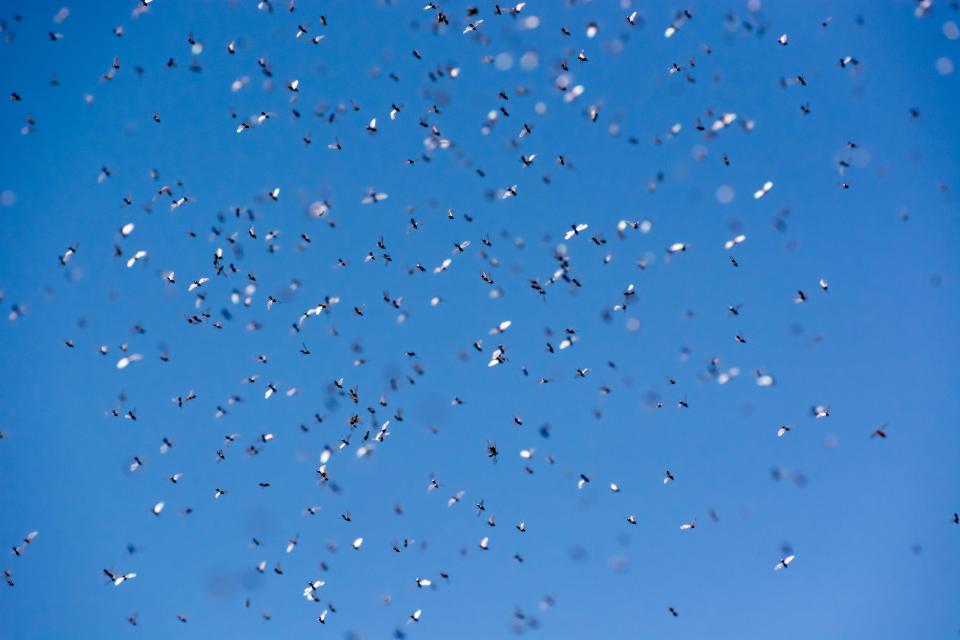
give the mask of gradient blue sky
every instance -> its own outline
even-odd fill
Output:
[[[66,21],[53,23],[61,2],[3,2],[0,185],[0,359],[0,542],[13,547],[32,529],[40,533],[21,557],[4,557],[17,586],[0,589],[0,636],[7,638],[325,637],[498,638],[515,630],[550,638],[948,638],[960,631],[960,530],[950,519],[960,507],[959,375],[958,75],[938,73],[937,59],[960,60],[960,42],[947,36],[960,13],[940,1],[921,19],[910,2],[766,2],[755,12],[743,2],[699,2],[673,39],[662,37],[680,4],[529,1],[517,20],[480,3],[481,33],[464,36],[465,3],[443,2],[452,26],[435,34],[420,2],[300,2],[292,15],[279,0],[271,15],[250,2],[156,2],[137,18],[131,1],[72,4]],[[360,389],[363,426],[328,466],[340,492],[316,484],[320,453],[346,435],[354,404],[331,389],[339,376]],[[580,289],[556,282],[543,300],[527,283],[554,273],[556,245],[573,222],[591,227],[566,244]],[[402,407],[404,418],[370,457],[355,456],[379,394],[389,394],[377,425]],[[710,111],[738,113],[738,122],[709,138],[693,126]],[[409,167],[425,151],[422,116],[454,144]],[[547,354],[545,329],[575,328],[580,341],[567,350]],[[554,86],[564,57],[584,94],[569,104]],[[289,326],[327,294],[343,302],[294,334]],[[473,243],[443,274],[406,272],[418,261],[431,270],[463,239]],[[186,286],[203,275],[209,321],[190,326],[196,297]],[[255,210],[258,240],[245,235],[250,221],[216,218],[234,206]],[[741,374],[723,386],[705,372],[713,357]],[[652,221],[650,233],[616,238],[620,219]],[[218,246],[240,273],[215,278],[210,263]],[[258,285],[249,309],[230,302],[252,272]],[[310,203],[326,199],[336,228],[306,215]],[[638,292],[625,311],[603,318],[630,282]],[[362,263],[382,235],[394,262]],[[276,117],[237,136],[240,119],[268,110]],[[153,197],[165,183],[191,201],[171,213],[167,196]],[[138,421],[107,417],[122,391]],[[304,584],[324,578],[319,607],[301,597]],[[139,575],[115,589],[101,573],[106,568]],[[265,431],[276,435],[255,458],[243,450]],[[145,359],[118,371],[120,343]],[[326,38],[317,46],[294,36],[299,23]],[[491,529],[471,505],[482,498],[498,521]],[[510,111],[484,136],[486,115],[503,104]],[[359,204],[371,186],[391,197],[373,207]],[[214,456],[228,433],[242,434],[219,464]],[[234,393],[245,399],[220,420],[212,415]],[[494,369],[485,365],[498,342],[510,359]],[[788,547],[798,557],[786,572],[771,570]],[[459,66],[459,77],[429,81],[430,70]],[[169,399],[193,389],[199,398],[180,410]],[[505,52],[513,58],[509,70],[482,61]],[[514,183],[520,195],[505,201],[489,195]],[[127,270],[124,260],[141,248],[150,259]],[[381,298],[402,296],[406,322]],[[332,125],[313,114],[346,104]],[[756,386],[754,369],[775,375],[773,387]],[[287,81],[301,80],[294,119]],[[722,243],[742,231],[748,240],[728,253]],[[813,404],[830,405],[829,419],[811,418]],[[272,85],[256,64],[262,55],[273,67]],[[679,240],[690,249],[668,258],[664,248]],[[315,618],[331,602],[337,610],[322,627]],[[389,545],[406,537],[417,542],[397,555]],[[502,296],[494,298],[480,271],[490,272]],[[204,48],[194,59],[186,37],[191,31]],[[496,466],[485,455],[491,439],[502,453]],[[71,245],[80,247],[65,268],[57,258]],[[509,332],[490,337],[489,328],[509,318]],[[763,199],[751,195],[768,179],[776,185]],[[860,61],[853,71],[836,66],[845,54]],[[518,451],[535,448],[529,475]],[[720,186],[733,188],[733,202],[718,202]],[[528,51],[538,56],[535,69],[518,64]],[[391,393],[390,378],[416,377]],[[417,576],[434,579],[434,589],[417,589]],[[129,239],[116,233],[128,221],[137,225]],[[808,86],[779,86],[801,73]],[[274,254],[263,237],[279,230]],[[264,401],[267,381],[282,393]],[[104,82],[115,55],[121,70]],[[888,439],[869,437],[888,422]],[[145,467],[126,471],[135,454]],[[519,154],[538,154],[524,169]],[[13,304],[27,313],[8,321]]]

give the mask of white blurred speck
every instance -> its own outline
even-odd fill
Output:
[[[721,185],[716,189],[715,196],[717,201],[722,204],[728,204],[734,200],[735,192],[733,188],[728,185]]]
[[[955,22],[951,20],[944,23],[942,28],[944,36],[950,40],[957,40],[960,36],[960,28]]]
[[[944,76],[951,75],[954,70],[954,64],[951,58],[944,56],[937,59],[936,64],[936,69],[939,74]]]
[[[522,69],[526,71],[530,71],[536,69],[539,63],[539,57],[537,53],[532,51],[528,51],[521,56],[519,64]]]

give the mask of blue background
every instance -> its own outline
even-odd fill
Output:
[[[0,541],[14,546],[32,529],[40,533],[22,556],[3,559],[17,586],[0,589],[0,635],[6,638],[331,637],[493,638],[519,630],[548,637],[811,638],[946,638],[960,630],[958,494],[958,251],[957,75],[939,75],[934,62],[959,53],[941,26],[960,17],[944,1],[919,20],[909,2],[765,3],[759,13],[738,2],[698,3],[673,39],[662,37],[680,5],[530,1],[517,20],[481,5],[481,34],[463,35],[464,6],[445,2],[452,26],[436,34],[418,2],[301,2],[293,15],[279,1],[271,15],[248,3],[158,1],[134,19],[135,2],[75,3],[63,24],[53,24],[56,2],[4,2],[3,90],[23,100],[1,102],[0,273],[4,316],[18,303],[27,314],[0,324]],[[573,222],[591,227],[566,244],[580,289],[558,281],[542,299],[527,283],[553,274],[555,248]],[[402,407],[404,418],[370,457],[355,456],[379,394],[389,396],[372,429]],[[364,424],[328,466],[340,493],[316,484],[320,452],[338,444],[355,409]],[[407,167],[425,151],[421,116],[455,145]],[[554,85],[563,57],[584,94],[568,105]],[[291,324],[327,294],[343,301],[293,334]],[[473,244],[444,274],[407,272],[417,262],[432,270],[463,239]],[[185,287],[203,275],[209,321],[188,325],[197,297]],[[693,127],[727,111],[739,114],[737,123],[709,138]],[[249,309],[230,302],[252,272],[259,285]],[[741,374],[723,386],[705,372],[712,357]],[[215,278],[210,262],[218,246],[240,273]],[[545,327],[555,347],[568,326],[580,337],[572,348],[547,354]],[[336,228],[306,215],[311,202],[327,199]],[[255,210],[258,240],[229,212],[234,206]],[[638,290],[625,312],[602,319],[632,281]],[[362,262],[382,235],[394,262]],[[106,415],[123,391],[137,422]],[[237,136],[238,121],[263,110],[276,116]],[[338,377],[361,391],[358,407],[331,388]],[[620,219],[652,221],[650,233],[614,231]],[[325,579],[319,607],[300,595],[313,579]],[[101,574],[106,568],[139,576],[114,589]],[[496,343],[505,345],[509,361],[493,369],[485,365]],[[121,342],[145,359],[117,370]],[[243,451],[266,431],[276,435],[254,458]],[[220,420],[212,415],[233,393],[245,399]],[[503,105],[511,112],[482,134],[487,113]],[[460,76],[430,82],[428,72],[459,65]],[[390,195],[374,207],[359,204],[370,187]],[[172,212],[162,184],[191,200]],[[498,521],[492,529],[471,505],[482,499]],[[242,434],[218,464],[214,456],[228,433]],[[205,46],[193,73],[188,31]],[[514,59],[507,71],[481,60],[505,52]],[[786,572],[771,569],[789,548],[798,557]],[[285,83],[300,78],[296,120]],[[199,398],[180,409],[169,399],[194,389]],[[150,259],[128,270],[123,262],[140,248]],[[514,183],[519,197],[501,200],[488,195]],[[406,322],[381,296],[402,296]],[[777,377],[772,388],[755,385],[756,369]],[[116,55],[122,65],[112,82],[100,80]],[[748,240],[728,253],[722,243],[741,231]],[[315,618],[331,601],[337,610],[322,628]],[[493,299],[480,271],[489,272],[503,296]],[[540,57],[532,71],[517,64],[528,50]],[[65,268],[57,259],[70,244],[80,248]],[[267,230],[279,230],[278,252],[268,253]],[[829,419],[810,417],[813,404],[830,405]],[[722,184],[736,193],[728,205],[714,197]],[[256,64],[262,55],[273,67],[272,85]],[[760,201],[751,196],[767,179],[776,186]],[[417,542],[398,555],[389,545],[406,537]],[[664,248],[678,240],[690,249],[668,258]],[[502,452],[496,465],[485,456],[488,440]],[[509,332],[490,337],[489,328],[509,318]],[[529,475],[518,451],[535,447]],[[861,62],[853,71],[836,65],[846,54]],[[624,19],[635,7],[643,24],[631,29]],[[132,220],[137,230],[122,240],[116,230]],[[316,117],[343,103],[334,123]],[[245,75],[249,86],[234,94],[229,84]],[[433,578],[434,589],[417,589],[417,576]],[[520,154],[538,154],[533,167],[521,167]],[[145,462],[135,474],[126,470],[134,454]],[[601,105],[597,123],[584,114],[591,104]],[[37,122],[28,136],[20,131],[28,114]],[[803,73],[807,87],[779,82]],[[885,422],[889,438],[869,438]],[[281,392],[264,401],[267,381]],[[593,481],[578,492],[580,472]],[[696,530],[678,529],[696,515]]]

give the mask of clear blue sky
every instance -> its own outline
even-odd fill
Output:
[[[38,531],[21,556],[3,556],[16,586],[0,585],[0,637],[20,639],[344,637],[499,638],[518,630],[547,638],[948,638],[960,631],[960,553],[959,394],[958,73],[960,12],[939,1],[921,18],[911,2],[765,2],[758,12],[743,2],[699,2],[672,39],[663,37],[681,4],[529,1],[518,17],[496,15],[489,1],[468,21],[464,2],[440,2],[451,24],[437,31],[423,2],[299,2],[294,14],[279,0],[270,14],[251,2],[154,2],[138,17],[135,1],[76,3],[55,23],[60,2],[4,2],[0,118],[0,360],[0,540],[9,548]],[[550,279],[563,243],[578,287],[560,279],[539,295],[528,283]],[[361,424],[328,464],[330,483],[317,484],[323,447],[337,449],[356,411]],[[389,437],[358,458],[363,434],[389,419]],[[557,85],[563,59],[582,95],[567,102]],[[420,120],[437,127],[450,148],[428,150]],[[327,295],[341,303],[290,328]],[[122,392],[137,421],[108,415]],[[650,221],[650,231],[615,231],[619,220]],[[302,597],[304,585],[323,579],[319,605]],[[122,343],[144,359],[118,370]],[[238,123],[264,111],[273,116],[237,135]],[[357,405],[332,385],[340,377],[361,396]],[[374,206],[360,203],[370,187],[390,197]],[[114,588],[103,569],[138,576]],[[306,214],[318,200],[332,205],[322,221]],[[498,343],[506,347],[506,363],[486,366]],[[737,120],[711,135],[711,124],[727,112]],[[192,390],[198,397],[181,408],[169,399]],[[774,386],[757,386],[756,370],[775,376]],[[230,300],[250,283],[250,306]],[[772,569],[789,552],[797,557],[785,572]],[[211,265],[218,246],[224,252],[222,275]],[[501,336],[487,332],[505,319],[513,323]],[[590,227],[565,243],[571,223]],[[775,186],[760,200],[752,196],[769,179]],[[495,465],[486,455],[490,440],[501,452]],[[723,243],[742,233],[747,240],[727,251]],[[810,416],[817,404],[829,406],[829,418]],[[579,340],[558,349],[567,327]],[[486,132],[489,111],[507,109]],[[630,282],[637,292],[616,312]],[[138,249],[148,258],[125,267]],[[479,34],[461,32],[480,18]],[[391,543],[415,541],[398,554]]]

